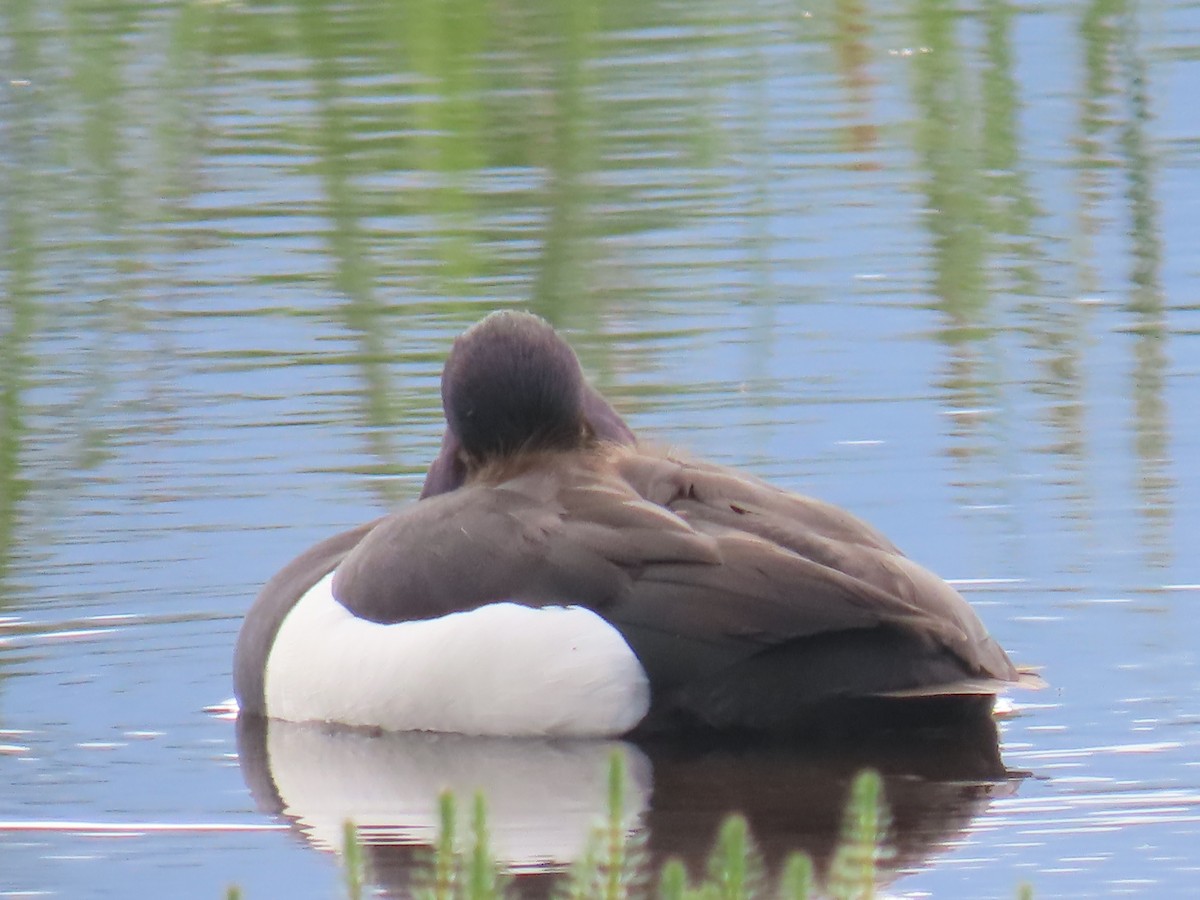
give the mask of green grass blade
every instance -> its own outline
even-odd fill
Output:
[[[679,859],[671,859],[662,867],[659,883],[659,900],[685,900],[688,892],[687,875],[685,867]]]
[[[348,820],[343,823],[343,833],[342,837],[344,877],[345,888],[347,900],[361,900],[363,892],[364,879],[364,855],[357,828],[352,821]]]
[[[717,840],[709,859],[708,866],[709,879],[723,900],[748,900],[751,863],[747,821],[743,816],[734,814],[726,818],[720,828]]]
[[[456,802],[452,793],[444,790],[439,798],[439,832],[434,854],[431,896],[435,900],[454,900],[457,884],[458,861],[455,849],[456,841]]]
[[[467,874],[467,897],[471,900],[493,900],[502,894],[496,865],[490,846],[487,823],[486,802],[482,793],[475,793],[472,820],[472,845]]]
[[[626,870],[626,832],[624,822],[624,798],[626,786],[625,762],[624,755],[619,751],[614,751],[610,758],[608,782],[608,812],[605,833],[605,859],[603,863],[606,875],[604,895],[605,900],[625,900],[627,895]]]
[[[849,900],[853,898],[873,898],[875,893],[876,863],[882,854],[885,814],[881,775],[871,770],[863,770],[851,784],[850,798],[843,820],[843,834],[830,867],[828,894],[836,900]]]
[[[811,859],[807,854],[800,852],[790,854],[785,862],[780,881],[780,900],[808,900],[814,893],[814,867]]]

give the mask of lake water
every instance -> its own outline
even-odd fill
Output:
[[[574,842],[603,803],[606,745],[502,744],[416,735],[376,740],[295,728],[240,738],[232,722],[203,711],[231,694],[230,658],[241,615],[264,579],[308,544],[414,498],[441,434],[437,374],[452,337],[490,309],[515,305],[545,314],[572,339],[591,377],[640,433],[840,504],[877,524],[915,558],[958,584],[1018,663],[1040,665],[1052,685],[1000,726],[1004,763],[1026,775],[997,780],[990,758],[929,748],[869,759],[889,773],[895,844],[886,891],[903,897],[1011,897],[1025,880],[1042,896],[1191,896],[1200,877],[1200,466],[1200,3],[1052,2],[697,2],[111,2],[7,0],[0,7],[0,837],[0,897],[217,897],[235,880],[251,898],[336,896],[340,874],[329,847],[345,814],[375,829],[378,877],[402,890],[431,822],[434,784],[489,787],[501,854],[530,886],[579,851]],[[653,857],[701,854],[726,809],[747,810],[769,861],[797,844],[820,855],[833,838],[850,765],[737,748],[693,753],[629,747],[629,805]]]

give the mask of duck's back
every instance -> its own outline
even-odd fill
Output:
[[[536,608],[575,606],[591,610],[610,623],[633,650],[650,683],[651,722],[769,730],[796,723],[815,707],[850,697],[898,693],[986,692],[988,682],[1016,680],[1018,673],[961,596],[943,581],[906,558],[872,527],[836,508],[721,469],[630,448],[609,447],[591,453],[551,454],[510,471],[494,471],[450,495],[426,500],[382,521],[343,561],[332,584],[335,598],[356,616],[381,624],[431,619],[504,601]]]
[[[708,623],[708,637],[720,645],[749,640],[760,645],[727,666],[704,671],[702,656],[680,673],[663,672],[675,688],[655,693],[667,721],[690,718],[718,728],[807,728],[834,709],[845,714],[849,698],[871,699],[876,710],[888,699],[905,699],[912,714],[938,706],[937,714],[954,713],[955,700],[930,704],[928,698],[958,698],[963,709],[990,704],[990,695],[1021,676],[964,598],[945,581],[906,557],[876,529],[836,506],[792,493],[721,467],[628,450],[619,455],[616,468],[634,491],[674,514],[696,532],[714,539],[720,561],[715,566],[646,568],[635,592],[644,612],[616,610],[611,617],[626,624],[625,633],[637,651],[640,644],[664,645],[656,624],[698,615]],[[771,609],[779,616],[773,627],[753,633],[754,623]],[[641,658],[670,659],[661,649],[658,654],[639,652]],[[646,621],[650,609],[656,609],[655,621]]]
[[[640,494],[676,514],[698,532],[710,535],[739,548],[748,538],[761,540],[762,546],[752,543],[741,551],[762,557],[793,554],[828,570],[818,573],[843,584],[852,584],[859,603],[897,618],[896,624],[911,625],[954,650],[975,675],[1007,681],[1017,679],[1016,669],[963,597],[944,580],[908,558],[874,527],[833,504],[783,490],[726,468],[663,456],[624,452],[620,466],[621,473]],[[795,603],[804,606],[802,589],[795,596]]]

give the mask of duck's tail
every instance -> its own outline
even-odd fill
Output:
[[[968,678],[953,682],[933,684],[879,693],[875,696],[897,698],[985,695],[996,695],[1014,688],[1032,690],[1041,690],[1049,685],[1033,667],[1018,667],[1016,680],[1007,680],[992,678]]]

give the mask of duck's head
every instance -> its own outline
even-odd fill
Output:
[[[470,471],[528,452],[574,450],[597,440],[634,444],[633,433],[610,405],[587,383],[574,350],[546,321],[534,315],[516,311],[498,311],[487,316],[456,339],[443,370],[441,390],[447,428],[439,455],[429,470],[421,497],[444,493],[462,485]]]

